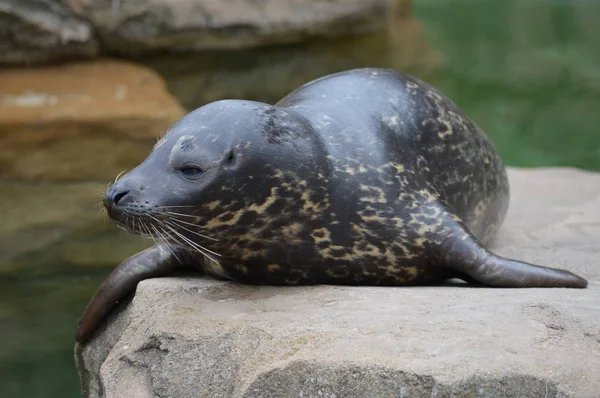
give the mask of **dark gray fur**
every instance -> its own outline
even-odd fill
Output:
[[[120,296],[143,278],[169,273],[173,268],[187,266],[214,276],[255,284],[312,284],[401,285],[435,283],[454,277],[473,283],[509,287],[585,287],[588,282],[572,273],[497,257],[482,246],[497,232],[508,210],[509,190],[505,167],[486,135],[440,92],[419,80],[392,70],[359,69],[327,76],[300,87],[273,106],[257,102],[233,100],[219,101],[195,110],[176,123],[142,164],[118,180],[106,193],[105,204],[110,216],[122,227],[134,233],[152,235],[162,241],[152,249],[125,261],[103,285],[84,314],[77,340],[84,341]]]

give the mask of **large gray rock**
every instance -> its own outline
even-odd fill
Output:
[[[0,0],[0,64],[32,64],[52,62],[73,58],[87,58],[97,56],[100,52],[107,54],[138,55],[150,52],[236,49],[301,41],[314,37],[332,37],[372,32],[385,28],[393,4],[409,4],[410,0],[227,0],[24,0]]]
[[[132,0],[125,1],[105,0],[90,1],[80,0],[71,0],[70,4],[80,15],[93,22],[106,51],[124,54],[138,54],[150,51],[161,50],[175,51],[237,48],[268,44],[294,42],[313,36],[333,36],[368,32],[384,27],[389,7],[397,0],[263,0],[259,1],[243,0]]]
[[[494,248],[500,254],[572,270],[590,279],[589,289],[509,289],[450,286],[401,288],[324,286],[304,287],[255,287],[191,276],[153,279],[141,282],[132,301],[124,300],[87,346],[75,348],[84,397],[339,397],[597,397],[600,389],[600,265],[598,261],[600,233],[600,175],[569,169],[511,170],[510,177],[513,189],[512,209]]]
[[[98,54],[98,44],[92,24],[84,19],[75,15],[71,9],[57,0],[0,0],[0,64],[19,64],[44,63],[66,58],[89,58]]]

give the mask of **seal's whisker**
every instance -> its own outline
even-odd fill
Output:
[[[110,221],[110,216],[109,218],[108,211],[104,208],[101,209],[101,210],[103,217],[105,227],[106,226],[108,226]]]
[[[217,256],[221,256],[220,254],[215,252],[200,245],[188,238],[168,225],[165,226],[174,232],[174,233],[183,239],[196,247],[196,246],[201,249],[206,251]]]
[[[103,217],[104,216],[106,215],[106,210],[103,208],[99,208],[97,212],[96,216],[98,219],[102,217],[106,224],[104,225],[107,225],[106,221],[107,221],[106,217]]]
[[[156,242],[154,243],[158,244],[158,241],[156,239],[160,240],[161,242],[165,243],[165,246],[169,247],[169,246],[166,242],[166,240],[163,235],[157,228],[157,227],[151,224],[148,225],[154,230],[154,233],[153,234],[151,233],[152,239]],[[150,230],[148,231],[151,232]]]
[[[157,238],[162,242],[163,242],[167,245],[168,245],[168,241],[165,236],[164,232],[161,232],[157,227],[152,224],[146,224],[146,225],[148,232],[152,238],[157,243],[158,243],[155,238]],[[153,229],[154,233],[150,230]]]
[[[183,262],[175,253],[175,249],[172,244],[168,242],[166,238],[163,237],[163,240],[164,244],[171,254],[177,259],[180,264],[183,264]],[[166,235],[166,232],[162,232],[165,233]]]
[[[131,221],[131,219],[129,215],[125,215],[125,221],[126,225],[130,225],[131,223],[130,219]]]
[[[153,238],[155,237],[166,243],[168,241],[167,240],[164,235],[166,235],[154,225],[152,224],[146,224],[148,231],[152,236]],[[150,230],[151,227],[154,232],[153,234]]]
[[[191,227],[194,227],[198,229],[203,229],[204,227],[178,219],[174,217],[170,217],[168,220],[171,222],[173,222],[179,227],[181,226],[183,229],[183,225],[187,225]],[[200,235],[214,241],[219,241],[218,239],[210,237],[205,235]],[[198,232],[192,231],[189,232],[196,233]]]
[[[124,170],[117,175],[114,181],[116,183],[121,176],[128,170],[126,169]]]
[[[139,235],[143,238],[150,237],[150,238],[152,237],[148,235],[148,231],[147,231],[145,223],[144,224],[143,220],[140,220],[140,224],[139,222],[140,228]]]
[[[142,238],[149,238],[153,240],[156,245],[158,243],[156,239],[154,238],[156,237],[150,230],[147,223],[141,218],[140,219],[139,217],[138,222],[139,227],[137,231]]]
[[[166,242],[164,242],[164,245],[167,249],[180,264],[183,264],[182,260],[176,255],[174,250],[173,249],[171,245]]]
[[[173,216],[174,217],[169,217],[169,220],[172,221],[185,225],[194,226],[192,227],[200,228],[204,228],[201,226],[196,224],[181,220]],[[163,214],[165,213],[160,213]]]
[[[185,238],[180,234],[176,231],[172,231],[176,234],[175,235],[169,234],[170,237],[181,244],[184,247],[186,247],[198,252],[210,260],[218,264],[218,262],[206,253],[199,248],[185,241],[182,241],[181,238]]]
[[[144,229],[145,236],[150,238],[154,240],[156,243],[156,241],[153,234],[150,230],[150,229],[146,223],[142,222],[141,224],[143,229]]]
[[[164,238],[160,232],[152,225],[148,226],[148,224],[144,223],[143,222],[143,227],[146,232],[147,236],[151,238],[157,246],[159,243],[159,241],[163,243],[170,250],[169,246]],[[150,230],[150,226],[155,231],[154,233]]]
[[[181,213],[172,212],[168,211],[164,212],[162,212],[163,214],[175,216],[186,217],[192,218],[196,218],[196,216],[194,215],[189,215]]]
[[[171,128],[169,128],[163,133],[157,133],[157,142],[158,142],[167,136],[171,130]]]
[[[158,243],[153,233],[151,232],[149,226],[144,223],[142,223],[143,226],[148,237],[149,237],[153,240],[155,244],[159,244]]]
[[[164,225],[181,239],[182,239],[194,248],[195,248],[202,253],[206,255],[205,251],[218,256],[222,256],[221,255],[202,246],[191,240],[168,225]],[[207,257],[209,257],[210,258],[211,257],[207,255]],[[216,262],[217,261],[213,259],[213,261],[215,261]]]
[[[172,218],[169,222],[168,220],[163,220],[164,223],[170,225],[175,228],[179,228],[198,236],[207,239],[214,241],[218,241],[217,239],[209,237],[205,235],[201,234],[175,222]]]
[[[162,209],[175,208],[194,208],[198,206],[188,205],[172,205],[166,206],[166,205],[164,206],[157,206],[156,208]]]
[[[146,239],[149,238],[153,240],[156,245],[157,241],[155,240],[153,235],[149,229],[148,230],[147,224],[142,220],[144,219],[139,219],[139,228],[138,232],[142,239]]]
[[[166,233],[160,231],[156,226],[152,225],[151,225],[160,240],[162,241],[164,245],[175,258],[181,263],[182,263],[181,259],[176,255],[171,245],[164,236]]]
[[[175,220],[172,220],[173,222],[170,222],[165,220],[164,222],[167,224],[177,228],[180,228],[187,231],[200,237],[214,241],[218,241],[217,239],[206,236],[195,231],[189,229],[182,225],[177,225],[179,224],[174,223]]]
[[[139,225],[140,225],[140,229],[139,234],[141,238],[142,239],[149,238],[148,233],[145,227],[145,222],[144,224],[143,220],[140,220]],[[151,236],[150,238],[152,238]]]
[[[123,221],[127,221],[127,217],[124,213],[120,215],[117,221],[117,226],[121,226],[123,223]]]

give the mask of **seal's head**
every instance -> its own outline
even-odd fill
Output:
[[[307,175],[318,173],[323,164],[324,152],[319,139],[309,122],[292,110],[249,101],[225,100],[209,104],[190,113],[174,124],[143,163],[116,181],[105,193],[104,204],[111,218],[121,227],[133,233],[162,237],[178,244],[197,242],[202,235],[221,240],[236,226],[236,236],[252,231],[238,229],[254,227],[284,213],[302,193],[300,188]]]

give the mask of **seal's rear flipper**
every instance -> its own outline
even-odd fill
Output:
[[[452,230],[457,232],[447,238],[442,246],[441,259],[443,265],[465,274],[477,282],[487,285],[501,287],[557,287],[586,288],[588,281],[568,271],[550,268],[505,258],[495,255],[481,245],[466,229],[460,222],[459,227]]]
[[[154,277],[166,275],[173,270],[181,265],[173,253],[161,245],[156,245],[128,258],[113,271],[96,292],[86,308],[79,323],[76,335],[76,341],[81,344],[87,340],[100,322],[110,311],[118,301],[134,290],[137,284],[142,280]]]

